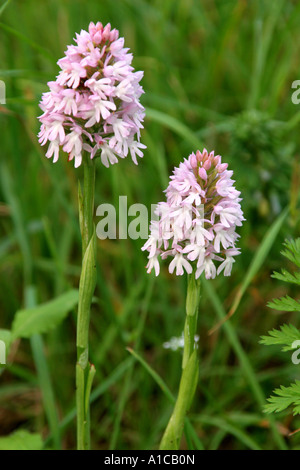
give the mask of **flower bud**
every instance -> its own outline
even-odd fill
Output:
[[[204,167],[200,167],[198,171],[199,176],[202,180],[206,181],[207,179],[207,175],[206,171]]]

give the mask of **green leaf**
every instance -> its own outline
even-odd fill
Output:
[[[77,332],[78,330],[77,341],[77,347],[85,348],[87,341],[86,335],[88,334],[89,317],[85,312],[89,312],[96,284],[96,267],[95,263],[96,255],[96,233],[94,229],[92,238],[91,238],[83,258],[82,267],[82,271],[80,279],[79,290],[78,321]]]
[[[0,437],[0,450],[42,450],[43,444],[40,434],[32,434],[25,430],[19,430],[7,436]]]
[[[186,302],[186,314],[190,316],[195,316],[198,311],[199,307],[200,295],[200,280],[198,279],[196,280],[194,275],[190,275],[192,276],[188,276],[188,286]]]
[[[188,360],[188,361],[184,369],[182,376],[182,381],[185,387],[186,397],[186,412],[189,410],[192,404],[197,385],[198,381],[199,369],[198,352],[196,348]]]
[[[158,373],[154,371],[148,363],[135,351],[130,348],[127,348],[127,351],[141,364],[154,380],[169,400],[171,403],[175,403],[176,400],[172,393],[161,377],[160,377]]]
[[[224,329],[230,343],[240,363],[242,372],[243,371],[254,396],[260,407],[263,407],[265,403],[265,398],[263,390],[247,354],[244,350],[241,344],[235,328],[230,321],[225,321],[224,324]],[[221,321],[222,321],[226,318],[226,314],[218,295],[210,282],[204,278],[202,281],[212,303],[212,305]],[[270,426],[273,433],[273,437],[281,450],[285,450],[287,447],[272,417],[270,417]]]
[[[235,312],[240,304],[244,294],[254,278],[259,271],[265,260],[273,244],[288,213],[288,209],[285,209],[278,217],[273,223],[267,232],[254,256],[250,265],[244,277],[241,285],[237,292],[232,305],[228,314],[225,318],[230,318]],[[216,327],[211,331],[213,332],[216,328]]]
[[[274,390],[274,393],[278,396],[272,396],[268,399],[268,403],[264,408],[265,413],[280,412],[286,409],[290,406],[293,406],[293,414],[295,415],[300,414],[300,381],[296,379],[295,383],[294,383],[287,387],[282,386],[279,388]]]
[[[66,293],[48,302],[33,308],[24,309],[17,312],[14,319],[12,327],[12,339],[21,338],[27,338],[35,334],[44,333],[58,325],[66,316],[68,312],[74,308],[77,305],[79,296],[78,290],[71,290]]]
[[[283,244],[286,249],[280,253],[292,262],[298,267],[300,267],[300,238],[299,238],[295,240],[286,240],[284,244]],[[274,272],[272,276],[274,278],[282,281],[300,285],[300,272],[291,273],[284,269],[282,269],[281,273]]]
[[[296,300],[295,300],[287,295],[287,296],[279,298],[267,303],[268,307],[272,308],[276,310],[285,311],[300,311],[300,302]]]
[[[283,256],[284,256],[299,267],[300,269],[300,238],[295,239],[297,240],[286,240],[284,244],[285,250],[281,252]]]
[[[294,349],[292,345],[293,345],[294,341],[300,340],[300,331],[293,325],[289,324],[289,325],[286,324],[281,326],[279,330],[274,329],[268,332],[269,336],[262,336],[260,343],[266,345],[283,345],[282,351],[289,351]]]
[[[287,282],[295,284],[300,285],[300,273],[298,272],[293,273],[293,274],[284,269],[282,269],[281,273],[274,272],[271,277],[282,281],[285,282]]]
[[[300,380],[287,387],[282,386],[274,391],[274,395],[268,399],[268,403],[264,408],[265,413],[280,412],[286,409],[290,406],[293,406],[293,415],[300,414]],[[282,345],[282,351],[288,351],[293,350],[300,341],[300,331],[294,326],[290,324],[281,326],[280,330],[273,329],[269,332],[269,336],[262,336],[260,342],[265,345]],[[287,295],[268,303],[269,307],[277,310],[286,311],[300,311],[300,301],[292,298]],[[284,242],[285,250],[281,252],[286,258],[300,267],[300,238],[293,240],[288,240]],[[292,274],[283,269],[280,274],[275,272],[272,277],[286,282],[290,282],[296,284],[300,284],[300,272]]]

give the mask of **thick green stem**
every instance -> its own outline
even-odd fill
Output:
[[[194,274],[188,275],[188,284],[186,304],[186,317],[184,331],[184,347],[182,367],[182,372],[177,399],[173,412],[163,436],[160,445],[160,450],[179,450],[181,438],[183,433],[184,423],[186,414],[191,405],[197,385],[198,377],[198,367],[197,350],[195,344],[195,336],[197,325],[197,321],[200,296],[200,281],[195,279]]]
[[[89,331],[90,313],[91,305],[96,283],[96,241],[95,228],[93,219],[94,211],[95,166],[94,162],[87,158],[83,161],[84,171],[84,176],[83,195],[79,186],[79,205],[80,225],[82,240],[82,267],[79,288],[79,296],[76,343],[77,349],[76,380],[77,431],[77,446],[78,450],[87,450],[90,446],[90,412],[89,401],[92,382],[95,372],[94,366],[89,364],[88,356],[89,346]]]

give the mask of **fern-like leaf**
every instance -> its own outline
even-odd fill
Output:
[[[293,344],[296,341],[300,341],[300,331],[293,325],[289,324],[283,324],[279,330],[274,329],[268,332],[268,336],[262,336],[260,343],[266,345],[282,345],[282,351],[286,352],[294,349]]]
[[[286,240],[284,244],[285,250],[281,252],[283,256],[284,256],[292,262],[298,267],[300,268],[300,238],[295,239],[297,240]]]
[[[289,406],[293,406],[293,414],[295,415],[300,414],[300,381],[296,379],[295,383],[294,383],[287,387],[282,386],[279,388],[274,390],[274,395],[267,399],[268,403],[264,408],[265,413],[279,412],[283,411],[289,407]]]
[[[292,283],[298,285],[300,285],[300,272],[291,273],[284,269],[282,269],[281,273],[275,272],[273,273],[271,277],[279,280],[285,282]]]
[[[277,310],[284,311],[300,311],[300,304],[299,300],[296,300],[287,295],[284,297],[282,297],[278,299],[275,299],[267,304],[270,308]]]
[[[283,411],[292,406],[294,415],[300,414],[300,380],[296,381],[288,387],[282,386],[274,390],[273,395],[267,399],[268,403],[264,408],[265,413],[279,412]],[[260,343],[266,345],[282,345],[282,351],[289,351],[295,349],[295,345],[299,343],[300,339],[300,331],[294,326],[285,324],[278,330],[274,329],[268,332],[268,336],[262,336]],[[300,300],[296,300],[287,295],[268,303],[268,307],[282,311],[300,311]],[[300,269],[300,238],[293,240],[286,240],[284,244],[285,249],[282,254]],[[274,272],[272,277],[285,282],[300,285],[300,272],[291,273],[282,268],[281,273]]]

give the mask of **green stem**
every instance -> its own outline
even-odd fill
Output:
[[[90,310],[96,283],[96,241],[94,221],[93,222],[94,208],[95,170],[94,162],[87,158],[83,160],[84,174],[84,179],[83,196],[79,184],[79,215],[82,240],[82,267],[79,288],[79,296],[76,343],[77,349],[76,380],[77,433],[77,450],[86,450],[90,448],[90,395],[92,382],[95,372],[94,366],[90,364],[88,359]]]
[[[197,350],[195,344],[195,335],[197,327],[197,321],[200,296],[200,281],[195,279],[194,274],[188,275],[188,283],[186,305],[186,317],[184,331],[184,347],[182,367],[182,372],[177,399],[175,405],[173,412],[163,436],[160,445],[160,450],[179,450],[181,438],[183,433],[185,416],[192,403],[198,380],[198,366]]]
[[[86,158],[83,163],[84,171],[84,182],[83,205],[83,214],[81,230],[82,236],[82,258],[84,258],[85,253],[91,238],[92,238],[94,230],[94,203],[95,181],[95,164],[94,160]]]

